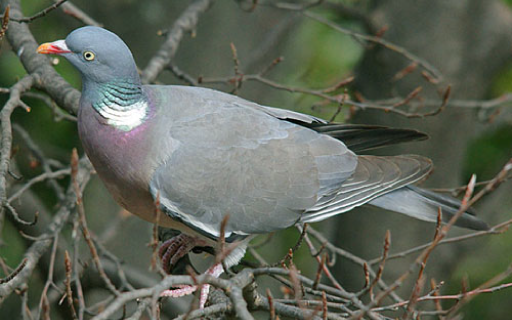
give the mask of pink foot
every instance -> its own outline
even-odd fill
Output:
[[[182,285],[177,289],[167,290],[163,291],[160,295],[162,297],[180,297],[191,294],[197,290],[199,286]],[[200,297],[199,304],[199,308],[203,309],[206,303],[208,296],[210,288],[210,284],[203,284],[201,287]],[[224,270],[221,264],[215,264],[204,273],[213,277],[218,278],[224,271]]]
[[[179,260],[189,253],[194,247],[203,246],[207,246],[206,241],[196,237],[183,234],[181,234],[168,240],[163,243],[159,250],[159,255],[162,262],[162,267],[167,274],[171,274],[173,268]]]

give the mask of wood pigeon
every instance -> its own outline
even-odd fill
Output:
[[[316,222],[367,204],[402,213],[421,220],[435,222],[440,207],[445,222],[461,207],[459,200],[411,185],[430,173],[432,164],[429,159],[415,155],[383,156],[358,155],[354,153],[394,143],[426,138],[417,131],[376,126],[333,124],[315,117],[291,111],[263,106],[236,96],[205,88],[163,85],[142,85],[132,54],[126,44],[115,34],[102,28],[87,26],[75,30],[63,40],[42,44],[38,49],[38,53],[62,55],[78,69],[82,77],[82,93],[78,115],[78,130],[85,150],[99,176],[118,203],[127,210],[150,222],[155,222],[155,205],[157,199],[163,214],[158,223],[162,226],[180,230],[183,236],[162,246],[161,253],[164,263],[173,264],[195,246],[215,246],[224,216],[229,215],[225,229],[226,242],[241,240],[241,244],[226,260],[227,267],[236,264],[243,256],[248,241],[254,235],[287,228],[297,223]],[[489,228],[469,211],[458,218],[457,226],[479,230]]]

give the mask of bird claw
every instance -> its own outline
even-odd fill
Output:
[[[198,286],[194,285],[183,285],[176,289],[172,289],[163,291],[160,295],[160,297],[182,297],[186,295],[190,295],[198,289]],[[199,303],[199,308],[202,309],[205,307],[210,289],[211,286],[208,284],[202,284],[201,289]],[[224,271],[224,270],[221,264],[215,264],[204,273],[213,277],[218,278]]]
[[[172,271],[177,262],[195,248],[208,246],[206,241],[196,237],[184,234],[180,234],[164,242],[160,248],[158,253],[162,263],[162,267],[166,273],[171,274]],[[181,297],[192,294],[200,287],[196,285],[183,285],[176,288],[163,291],[160,295],[160,297]],[[210,284],[202,284],[201,289],[199,303],[199,308],[203,309],[206,303],[210,289]],[[224,272],[224,270],[221,264],[215,264],[204,273],[217,278]]]
[[[159,256],[162,262],[162,268],[167,274],[171,274],[174,267],[179,260],[185,256],[196,247],[203,246],[207,246],[206,241],[201,239],[197,237],[191,236],[185,234],[181,234],[168,240],[163,243],[159,250]]]

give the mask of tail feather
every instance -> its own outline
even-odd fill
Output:
[[[461,204],[458,200],[449,196],[440,194],[421,188],[409,185],[383,195],[370,201],[369,204],[389,210],[399,212],[423,221],[436,222],[439,208],[441,208],[443,222],[447,222],[459,211]],[[475,230],[486,230],[490,228],[486,223],[475,216],[473,209],[469,209],[456,221],[455,225]]]

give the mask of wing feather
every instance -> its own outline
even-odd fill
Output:
[[[234,237],[274,231],[288,227],[300,220],[307,222],[317,221],[364,204],[383,194],[419,180],[427,174],[431,166],[430,160],[417,156],[379,157],[371,156],[357,156],[339,139],[344,138],[361,150],[390,143],[425,137],[414,131],[390,131],[385,127],[332,125],[318,118],[290,111],[261,106],[237,97],[204,88],[172,87],[152,87],[164,91],[157,94],[169,108],[160,110],[154,118],[161,122],[154,127],[168,129],[154,134],[162,139],[167,153],[156,165],[150,184],[150,191],[154,198],[159,196],[163,212],[213,240],[219,236],[220,222],[229,214],[226,236]]]
[[[185,100],[196,102],[189,108],[197,108],[195,112],[182,108],[170,113],[173,117],[168,116],[168,132],[161,132],[173,141],[174,149],[157,167],[150,182],[150,190],[153,196],[159,195],[163,211],[174,218],[212,238],[219,237],[220,224],[225,216],[230,215],[225,235],[236,234],[240,235],[270,232],[288,227],[297,222],[304,211],[315,205],[318,199],[335,190],[352,175],[357,165],[357,157],[341,141],[287,121],[283,121],[258,108],[241,107],[236,101],[230,103],[222,99],[207,99],[201,94],[199,102],[197,96],[187,96]]]
[[[343,183],[338,191],[334,194],[329,195],[320,200],[316,205],[306,211],[301,220],[304,222],[313,222],[322,220],[337,214],[343,213],[368,202],[384,194],[415,182],[426,176],[431,169],[432,164],[430,160],[421,156],[411,155],[406,155],[402,156],[381,157],[375,156],[359,156],[358,166],[353,176]]]

